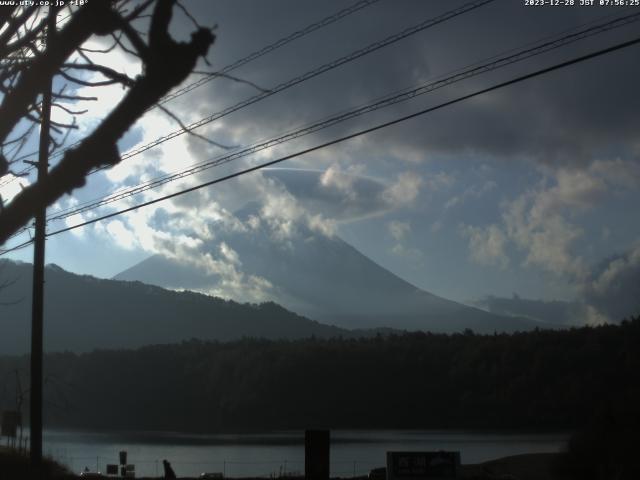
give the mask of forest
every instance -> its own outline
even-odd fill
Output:
[[[640,386],[640,317],[614,325],[509,334],[479,335],[469,330],[453,335],[422,333],[392,334],[360,339],[333,339],[279,340],[246,339],[224,343],[193,340],[171,345],[155,345],[132,350],[97,350],[90,353],[54,353],[45,356],[45,425],[49,427],[189,431],[197,432],[250,431],[317,427],[336,428],[389,428],[574,429],[600,417],[621,425],[639,424]],[[0,358],[1,408],[13,408],[16,400],[16,379],[27,385],[28,356],[4,356]],[[28,392],[24,396],[23,410],[26,415]]]

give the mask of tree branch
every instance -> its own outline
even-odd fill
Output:
[[[45,54],[34,60],[30,68],[23,70],[16,84],[4,98],[0,107],[0,141],[4,140],[21,118],[25,116],[29,109],[29,105],[33,105],[38,94],[42,92],[47,82],[51,78],[73,51],[85,42],[92,34],[102,32],[105,25],[104,16],[110,16],[114,13],[110,8],[110,2],[97,1],[88,3],[76,12],[64,28],[58,32],[54,48],[49,47]]]
[[[214,146],[225,150],[229,150],[238,147],[225,145],[210,139],[194,131],[184,124],[177,115],[176,115],[167,108],[160,104],[155,105],[160,109],[177,123],[185,133],[191,135],[204,141]]]
[[[83,140],[77,148],[67,150],[61,161],[55,166],[43,180],[27,187],[0,213],[0,244],[4,243],[8,238],[33,217],[36,210],[42,205],[50,205],[64,195],[85,184],[89,171],[106,166],[113,166],[121,161],[116,143],[144,112],[173,88],[186,79],[195,66],[199,57],[206,55],[215,38],[212,32],[207,29],[200,29],[193,33],[190,43],[178,43],[171,38],[167,30],[171,19],[174,0],[157,0],[151,23],[149,56],[145,64],[144,74],[136,79],[135,83],[120,102],[94,131],[90,136]],[[87,6],[100,3],[91,1]]]
[[[74,63],[72,64],[64,64],[64,68],[92,71],[100,73],[114,82],[120,83],[126,86],[130,87],[134,85],[135,81],[126,75],[118,72],[117,71],[105,66],[96,64],[78,64]],[[77,80],[72,80],[77,82]]]

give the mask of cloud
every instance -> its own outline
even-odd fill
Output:
[[[640,240],[628,252],[614,256],[602,262],[578,284],[576,300],[572,301],[549,301],[525,299],[514,294],[513,298],[504,298],[489,296],[477,301],[478,305],[494,313],[526,317],[568,325],[598,325],[606,323],[616,323],[640,314]]]
[[[574,241],[583,234],[583,229],[566,221],[560,213],[554,213],[542,214],[543,209],[539,208],[539,201],[546,202],[543,192],[530,192],[519,197],[507,207],[503,215],[504,224],[506,235],[521,250],[525,252],[524,266],[536,266],[559,275],[567,275],[571,278],[582,278],[586,273],[586,267],[582,259],[574,256],[571,249]]]
[[[640,169],[636,163],[618,160],[597,160],[584,167],[563,167],[554,171],[542,181],[540,186],[529,191],[522,195],[509,205],[503,215],[507,234],[521,248],[527,252],[526,264],[537,265],[560,275],[564,274],[582,280],[588,273],[588,269],[583,259],[573,253],[572,249],[574,242],[584,234],[584,229],[566,219],[570,216],[574,217],[580,213],[594,209],[606,198],[623,190],[640,186]]]
[[[342,168],[333,163],[327,170],[271,169],[263,173],[266,178],[276,181],[272,188],[278,186],[294,198],[298,206],[312,216],[320,216],[334,223],[336,227],[341,223],[347,223],[378,216],[410,205],[418,194],[421,181],[418,176],[406,174],[400,174],[389,184],[378,179],[358,174],[361,166]],[[409,191],[401,191],[404,187]]]
[[[0,196],[4,204],[8,204],[15,196],[22,191],[23,187],[28,187],[31,183],[28,178],[22,177],[17,177],[10,173],[2,177],[1,176]]]
[[[625,254],[617,255],[603,262],[587,280],[583,283],[581,292],[586,302],[593,306],[595,310],[612,321],[618,321],[640,313],[640,240]]]
[[[418,174],[407,172],[403,172],[398,175],[395,181],[386,188],[382,193],[382,197],[387,204],[393,208],[409,205],[414,202],[420,192],[420,188],[424,184],[422,177]]]
[[[341,165],[333,163],[329,168],[324,171],[320,177],[320,184],[326,188],[334,188],[345,194],[349,198],[355,198],[357,195],[357,191],[354,187],[358,176],[362,175],[364,169],[364,165],[350,165],[344,170],[339,166]]]
[[[387,229],[395,241],[390,250],[393,255],[406,258],[414,262],[414,266],[421,265],[424,259],[424,255],[419,249],[408,246],[406,241],[412,230],[411,223],[404,221],[404,222],[395,220],[387,223]]]
[[[367,138],[362,146],[417,165],[441,154],[457,158],[469,153],[510,160],[514,158],[533,158],[544,164],[561,159],[568,163],[587,163],[611,146],[620,151],[631,151],[639,145],[633,126],[636,113],[640,108],[634,80],[639,67],[634,61],[634,52],[630,50],[606,56],[547,77],[543,77],[429,114],[418,121],[405,123],[402,129],[387,129]],[[576,9],[530,11],[510,2],[501,2],[459,17],[352,63],[288,91],[240,116],[238,123],[245,131],[255,133],[286,129],[366,102],[370,100],[461,68],[504,51],[504,45],[522,46],[600,17],[604,10],[596,6],[588,11]],[[276,53],[263,62],[255,62],[243,68],[243,75],[268,88],[379,39],[446,11],[449,7],[437,2],[418,2],[409,9],[396,9],[393,4],[379,3],[348,22],[339,22],[331,27],[331,41],[321,34],[289,45],[287,55]],[[215,14],[221,30],[214,51],[221,66],[272,41],[276,25],[285,33],[290,25],[305,25],[341,8],[340,2],[329,1],[300,10],[290,1],[280,5],[288,12],[286,25],[282,23],[280,11],[267,5],[254,5],[250,19],[230,3],[216,2]],[[496,77],[503,80],[551,63],[555,60],[546,56],[502,70],[499,75],[488,74],[380,112],[364,116],[348,124],[348,128],[360,127],[415,111],[420,102],[431,104],[492,84]],[[222,89],[231,102],[248,93],[245,87],[217,80],[210,83],[204,96],[218,99]],[[206,2],[194,7],[200,18],[210,18],[212,10]],[[584,52],[589,46],[575,44],[565,49],[567,56]],[[612,89],[609,80],[598,74],[606,70],[620,82]],[[335,137],[335,128],[317,134],[318,141]],[[189,97],[194,109],[205,108],[199,95]],[[624,31],[600,37],[602,42],[623,36]],[[461,40],[457,42],[437,41],[443,35]],[[377,28],[369,28],[372,20]]]
[[[434,192],[450,188],[456,181],[455,176],[449,173],[442,171],[427,176],[424,181],[424,185],[427,190]]]
[[[608,319],[591,306],[581,301],[548,300],[526,299],[514,293],[511,298],[506,298],[494,296],[487,296],[473,303],[495,314],[519,317],[523,317],[549,324],[553,324],[564,327],[589,325],[593,326],[608,323]]]
[[[469,248],[472,259],[478,263],[484,265],[496,265],[503,269],[509,265],[509,259],[505,251],[507,242],[507,237],[497,225],[490,225],[486,227],[476,227],[468,225],[461,225],[460,229],[462,234],[469,239]]]
[[[115,242],[115,244],[127,250],[131,250],[138,245],[136,238],[132,231],[126,228],[123,222],[119,220],[112,220],[106,224],[105,228],[108,233]]]
[[[209,237],[210,241],[206,244],[188,228],[189,224],[182,212],[167,213],[164,209],[157,209],[152,216],[163,213],[165,218],[161,220],[152,218],[147,212],[136,215],[129,215],[121,220],[116,220],[96,229],[96,233],[108,237],[115,244],[126,249],[140,249],[151,254],[159,254],[200,271],[211,279],[211,287],[201,291],[224,298],[232,298],[239,301],[258,302],[267,300],[272,286],[270,282],[259,276],[243,272],[241,259],[237,252],[225,241],[215,241],[213,236]],[[237,220],[230,222],[223,216],[212,222],[212,227],[220,231],[234,231]],[[190,219],[193,225],[197,225],[193,213]]]
[[[551,323],[559,325],[581,325],[585,324],[584,314],[585,306],[578,302],[571,302],[559,300],[540,300],[523,298],[514,293],[511,298],[506,298],[489,295],[475,302],[476,305],[487,310],[492,313],[503,315],[524,317],[543,322]]]
[[[444,205],[445,209],[449,209],[458,206],[460,206],[470,199],[478,199],[482,197],[487,193],[497,188],[497,183],[492,180],[487,180],[480,185],[474,184],[466,189],[461,193],[450,198]]]
[[[513,199],[502,203],[502,223],[485,226],[475,226],[463,225],[460,232],[469,239],[469,248],[473,259],[480,263],[505,267],[508,263],[505,247],[511,243],[524,254],[523,266],[534,266],[580,283],[589,277],[589,268],[586,261],[576,250],[576,242],[585,235],[585,230],[577,221],[579,215],[597,208],[606,199],[626,189],[640,187],[640,171],[636,163],[619,160],[596,160],[585,166],[562,166],[555,169],[547,168],[543,169],[543,178],[535,185]],[[446,205],[452,206],[452,199]]]
[[[389,232],[396,241],[400,241],[404,240],[407,235],[411,232],[411,226],[409,222],[392,221],[387,224]]]
[[[388,214],[412,206],[434,192],[447,192],[446,210],[461,207],[495,190],[495,183],[483,182],[464,189],[450,170],[431,174],[431,162],[477,160],[482,162],[530,160],[547,167],[544,180],[501,206],[501,217],[460,227],[474,261],[504,268],[517,262],[508,255],[523,254],[523,264],[571,278],[588,278],[588,268],[577,247],[587,232],[579,217],[619,189],[637,183],[638,173],[629,152],[640,152],[635,126],[639,107],[633,75],[640,67],[631,54],[622,52],[556,75],[498,91],[403,124],[292,160],[290,165],[311,168],[313,172],[268,171],[249,175],[205,191],[174,199],[151,213],[127,216],[119,227],[119,242],[131,246],[122,227],[134,233],[136,247],[148,252],[166,251],[196,259],[200,241],[219,245],[221,231],[256,232],[263,229],[284,242],[307,228],[331,237],[345,224]],[[506,45],[520,45],[603,15],[601,10],[527,11],[508,2],[483,8],[398,43],[207,125],[197,132],[229,144],[249,145],[397,90],[494,55]],[[434,2],[417,2],[412,9],[396,9],[391,3],[379,2],[366,11],[330,27],[330,43],[325,35],[311,35],[242,68],[242,76],[268,88],[450,8]],[[212,54],[217,69],[273,41],[275,32],[288,32],[341,8],[340,2],[329,0],[298,9],[292,0],[276,9],[259,1],[249,15],[232,2],[194,2],[193,12],[199,19],[217,21],[220,26]],[[145,200],[272,158],[330,140],[491,84],[496,77],[488,75],[361,117],[233,163],[170,184],[142,196]],[[163,175],[223,153],[200,140],[184,135],[125,161],[105,175],[113,188]],[[255,94],[252,88],[220,78],[168,104],[187,124]],[[178,128],[162,111],[148,111],[121,145],[124,151],[135,141],[145,143]],[[121,93],[115,89],[105,91],[91,118],[99,118]],[[241,272],[242,258],[234,259],[215,249],[212,258]],[[539,67],[533,62],[499,72],[500,80]],[[619,80],[615,89],[598,73],[606,69]],[[193,27],[175,22],[175,32],[182,35]],[[406,254],[406,245],[398,238],[394,254]],[[136,61],[113,58],[127,68]],[[441,229],[442,219],[432,223],[433,232]],[[439,42],[443,34],[460,42]],[[411,232],[396,230],[405,241]],[[620,157],[614,161],[593,160]]]

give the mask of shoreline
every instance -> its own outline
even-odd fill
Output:
[[[554,463],[562,456],[562,453],[529,453],[507,456],[475,464],[462,464],[459,469],[457,478],[462,479],[490,480],[497,479],[542,480],[559,480],[563,478],[554,472]],[[6,447],[0,445],[0,471],[5,471],[6,467],[13,469],[11,477],[17,480],[30,478],[28,471],[28,459],[24,456],[19,456]],[[82,478],[79,474],[65,471],[64,467],[50,460],[49,465],[56,473],[43,478],[65,480]],[[369,476],[348,476],[346,477],[331,477],[330,480],[366,480]],[[262,480],[266,477],[238,477],[230,476],[223,478],[235,480]],[[304,480],[304,476],[281,476],[272,478],[283,480]],[[184,476],[178,476],[184,480],[196,480],[200,477]],[[135,477],[144,480],[156,480],[163,477]],[[122,477],[110,477],[104,476],[90,478],[110,478],[117,479]]]

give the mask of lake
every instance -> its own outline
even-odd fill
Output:
[[[293,475],[304,472],[304,432],[298,431],[262,434],[226,434],[208,435],[150,432],[103,433],[91,432],[49,430],[44,432],[44,452],[77,472],[86,468],[105,472],[107,463],[118,464],[118,451],[128,451],[128,463],[135,464],[136,476],[162,476],[162,459],[169,460],[178,476],[197,476],[203,472],[220,472],[229,477]],[[386,451],[417,451],[456,450],[461,452],[462,464],[476,463],[505,456],[526,453],[558,452],[563,448],[567,438],[566,434],[468,432],[460,431],[375,431],[333,430],[331,434],[331,475],[346,477],[367,474],[372,468],[384,466]]]

